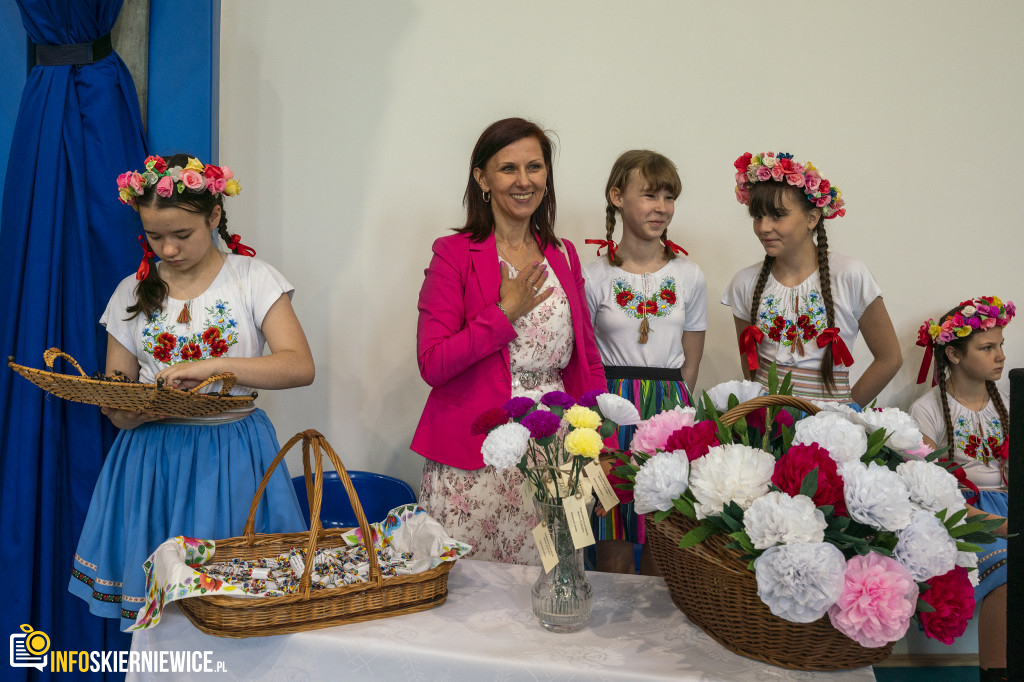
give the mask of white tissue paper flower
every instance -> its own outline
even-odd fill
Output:
[[[973,587],[977,587],[980,584],[979,573],[977,569],[978,563],[978,557],[974,552],[958,551],[955,564],[968,570],[968,576]]]
[[[896,408],[888,407],[880,410],[870,409],[864,411],[860,417],[867,423],[867,430],[870,432],[880,428],[885,430],[889,435],[886,445],[899,451],[917,450],[922,442],[922,435],[917,425],[910,415]]]
[[[764,395],[768,392],[760,383],[746,380],[734,380],[721,383],[706,391],[716,409],[721,412],[727,410],[730,395],[735,395],[740,403]]]
[[[793,444],[805,444],[816,443],[829,452],[833,460],[840,464],[858,461],[867,451],[867,438],[864,427],[853,424],[838,412],[824,411],[797,421],[795,425]]]
[[[793,544],[770,547],[754,561],[755,573],[758,586],[758,595],[776,616],[791,622],[808,623],[818,620],[839,599],[845,584],[846,561],[841,551],[832,544],[822,542]]]
[[[639,423],[640,417],[638,410],[633,403],[620,396],[610,393],[598,394],[596,398],[597,405],[602,415],[620,426],[635,425]]]
[[[809,401],[823,411],[828,412],[833,412],[841,415],[853,424],[860,426],[865,426],[865,421],[861,418],[861,414],[848,405],[829,401],[810,399]]]
[[[689,461],[684,451],[679,450],[672,452],[665,452],[652,457],[637,472],[634,483],[634,509],[639,515],[658,510],[663,511],[673,509],[673,501],[684,493],[688,486]]]
[[[892,556],[907,568],[916,582],[923,582],[937,575],[945,574],[955,567],[958,552],[955,540],[951,537],[941,521],[930,512],[919,510],[914,512],[908,526],[897,533],[898,541]]]
[[[966,503],[959,489],[956,477],[942,467],[922,460],[909,460],[897,466],[897,472],[907,486],[912,503],[923,509],[934,513],[944,509],[949,510],[947,516],[966,507]]]
[[[493,466],[500,471],[516,465],[526,452],[530,438],[530,430],[515,421],[497,427],[489,432],[480,448],[485,464]]]
[[[774,470],[775,460],[771,454],[757,448],[736,444],[727,444],[710,448],[705,455],[691,462],[690,487],[698,502],[695,506],[697,518],[702,519],[710,515],[721,514],[726,504],[731,501],[736,503],[745,511],[753,501],[766,493]]]
[[[911,515],[915,510],[911,503],[907,486],[896,472],[872,462],[867,466],[855,461],[842,465],[841,474],[844,480],[844,495],[849,515],[855,521],[886,530],[897,531],[906,527],[910,522]]]
[[[803,495],[794,497],[784,492],[772,491],[761,497],[754,500],[744,514],[744,527],[755,549],[765,549],[777,544],[818,543],[824,541],[824,531],[827,525],[823,512],[815,507],[813,500]]]

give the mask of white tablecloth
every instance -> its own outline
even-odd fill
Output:
[[[540,569],[460,559],[449,575],[449,600],[440,607],[423,612],[288,635],[238,640],[209,636],[195,629],[175,604],[168,607],[159,626],[133,636],[132,651],[211,651],[210,661],[223,662],[227,672],[209,675],[220,680],[268,681],[299,680],[579,680],[587,681],[645,679],[748,681],[821,679],[848,682],[875,679],[870,668],[833,673],[815,673],[784,670],[732,654],[691,624],[672,603],[662,579],[588,572],[596,598],[589,626],[576,634],[554,634],[543,629],[531,611],[530,589]],[[173,680],[169,674],[128,674],[128,680]]]

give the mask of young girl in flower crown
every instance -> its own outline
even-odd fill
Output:
[[[595,260],[584,268],[586,295],[610,392],[632,400],[644,419],[677,405],[691,405],[690,393],[697,379],[707,326],[706,305],[706,280],[700,268],[686,256],[686,252],[666,237],[682,187],[675,165],[663,155],[648,150],[634,150],[623,153],[614,163],[606,188],[606,239],[585,241],[607,249],[607,257]],[[594,516],[597,570],[632,574],[634,561],[633,544],[645,542],[643,520],[633,510],[632,501]],[[620,427],[619,447],[628,451],[635,427]],[[648,574],[657,573],[647,548],[641,554],[641,572]],[[622,219],[623,231],[620,245],[612,239],[617,217]]]
[[[1003,328],[1015,315],[1013,302],[1003,303],[998,297],[983,297],[963,302],[936,321],[930,318],[920,328],[918,344],[926,348],[918,383],[925,381],[933,354],[937,386],[913,403],[910,413],[917,423],[927,444],[933,448],[949,446],[946,456],[962,466],[960,478],[973,515],[979,513],[1005,518],[1007,513],[1008,396],[997,388],[995,382],[1001,377],[1005,360],[1003,352]],[[978,552],[976,600],[982,603],[979,620],[979,659],[983,680],[1006,679],[1006,650],[1007,546],[1004,538]],[[1006,533],[1005,523],[999,532]]]
[[[166,158],[148,156],[141,172],[126,172],[117,179],[121,201],[139,211],[145,236],[140,238],[144,253],[139,269],[119,283],[100,321],[108,331],[106,375],[118,372],[147,384],[162,378],[168,386],[189,390],[212,375],[231,371],[238,381],[231,394],[248,395],[256,388],[285,388],[312,383],[315,363],[290,301],[294,289],[285,278],[228,231],[222,197],[237,195],[240,188],[229,167],[208,166],[185,154]],[[120,619],[122,630],[132,625],[145,596],[144,560],[168,537],[225,538],[241,534],[255,490],[279,448],[273,427],[262,409],[248,407],[201,418],[163,419],[160,415],[103,408],[104,412],[121,431],[106,459],[90,505],[74,561],[70,591],[86,600],[93,614]],[[256,518],[256,532],[296,532],[306,527],[288,474],[282,462],[269,484]],[[214,243],[218,233],[232,253],[221,252]],[[205,390],[220,390],[218,381]]]
[[[766,153],[757,156],[747,153],[735,160],[737,201],[748,206],[754,232],[766,252],[763,261],[737,272],[720,302],[732,308],[745,375],[767,386],[767,371],[773,361],[778,363],[779,373],[792,372],[794,396],[867,406],[896,374],[902,363],[900,348],[877,283],[862,261],[829,252],[825,221],[846,215],[840,190],[820,175],[814,165],[797,163],[790,154]],[[847,370],[854,362],[849,350],[861,332],[874,359],[851,389]]]

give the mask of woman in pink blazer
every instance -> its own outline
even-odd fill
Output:
[[[581,266],[573,245],[554,236],[555,203],[551,140],[537,125],[516,117],[495,122],[483,132],[473,152],[465,199],[467,222],[456,234],[436,239],[420,293],[417,352],[421,375],[432,388],[410,447],[426,458],[419,502],[458,539],[474,544],[473,558],[511,563],[540,563],[530,532],[538,521],[521,497],[522,475],[515,468],[500,472],[484,466],[480,448],[485,435],[470,433],[473,422],[480,413],[525,393],[563,390],[576,397],[592,389],[606,390],[605,379],[586,303]]]

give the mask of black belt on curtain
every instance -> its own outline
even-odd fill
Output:
[[[66,65],[81,65],[94,63],[110,55],[113,51],[110,34],[109,33],[93,42],[56,45],[37,44],[33,46],[35,51],[36,64],[49,66]]]

